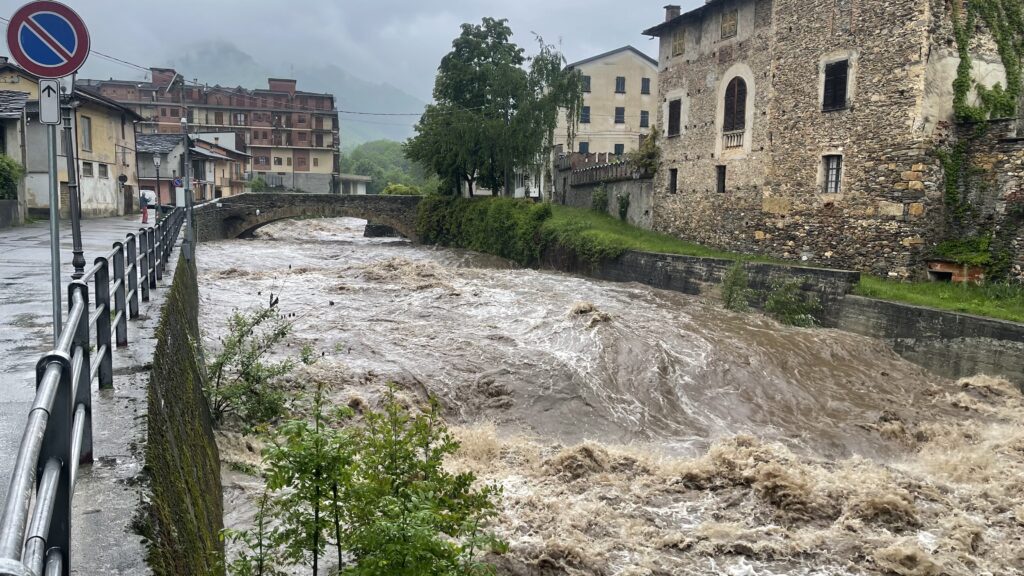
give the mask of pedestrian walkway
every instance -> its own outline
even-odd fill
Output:
[[[152,357],[154,332],[165,290],[153,289],[150,302],[140,304],[138,319],[129,322],[129,347],[114,351],[114,390],[93,391],[94,465],[81,467],[74,500],[72,559],[73,574],[144,574],[144,549],[138,536],[125,532],[141,496],[130,480],[141,472],[145,424],[146,381]],[[41,355],[53,348],[49,232],[48,222],[44,221],[0,231],[0,503],[6,498],[14,462],[35,393],[35,364]],[[82,226],[83,247],[88,269],[95,258],[108,252],[115,241],[123,241],[127,233],[138,231],[141,225],[139,216],[84,220]],[[73,272],[70,223],[61,221],[61,280],[64,297]],[[176,249],[168,263],[161,286],[169,285],[178,253]]]

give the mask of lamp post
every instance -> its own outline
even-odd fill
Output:
[[[155,153],[153,157],[153,162],[156,172],[156,197],[157,220],[160,221],[162,212],[161,205],[162,191],[160,173],[161,159],[159,153]]]
[[[69,200],[69,214],[72,226],[73,256],[72,262],[74,270],[72,279],[77,280],[84,276],[85,263],[81,237],[81,201],[77,176],[77,161],[75,156],[76,146],[72,130],[72,116],[74,111],[80,103],[73,99],[73,90],[70,95],[66,95],[62,104],[62,117],[65,139],[65,151],[67,163]]]

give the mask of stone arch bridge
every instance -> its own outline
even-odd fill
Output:
[[[321,218],[350,217],[364,219],[374,225],[389,227],[408,239],[416,241],[416,215],[421,196],[351,195],[287,193],[246,193],[212,201],[195,207],[194,212],[196,230],[200,241],[237,238],[250,236],[256,229],[276,221],[292,218]]]

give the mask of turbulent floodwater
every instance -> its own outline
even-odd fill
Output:
[[[985,378],[953,384],[902,360],[879,342],[837,331],[786,328],[757,314],[731,314],[712,302],[636,284],[612,284],[546,271],[523,270],[486,255],[416,246],[400,240],[362,238],[362,220],[340,219],[278,223],[261,229],[255,239],[203,244],[198,248],[206,345],[215,349],[229,310],[254,307],[277,295],[283,313],[296,315],[291,347],[311,344],[325,356],[306,376],[331,381],[336,402],[373,404],[388,381],[396,381],[411,399],[437,396],[465,446],[455,465],[505,486],[501,531],[513,550],[495,561],[506,574],[904,574],[1017,574],[1023,560],[1024,439],[1019,394],[1003,382]],[[227,494],[230,523],[245,523],[248,480],[237,476]],[[222,437],[226,457],[247,458],[243,439]]]

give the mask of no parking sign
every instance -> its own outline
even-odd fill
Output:
[[[90,52],[90,40],[88,31],[82,19],[69,7],[61,3],[49,0],[40,0],[24,5],[12,16],[7,29],[7,42],[9,51],[20,66],[30,73],[43,78],[59,78],[71,75],[83,65]]]

